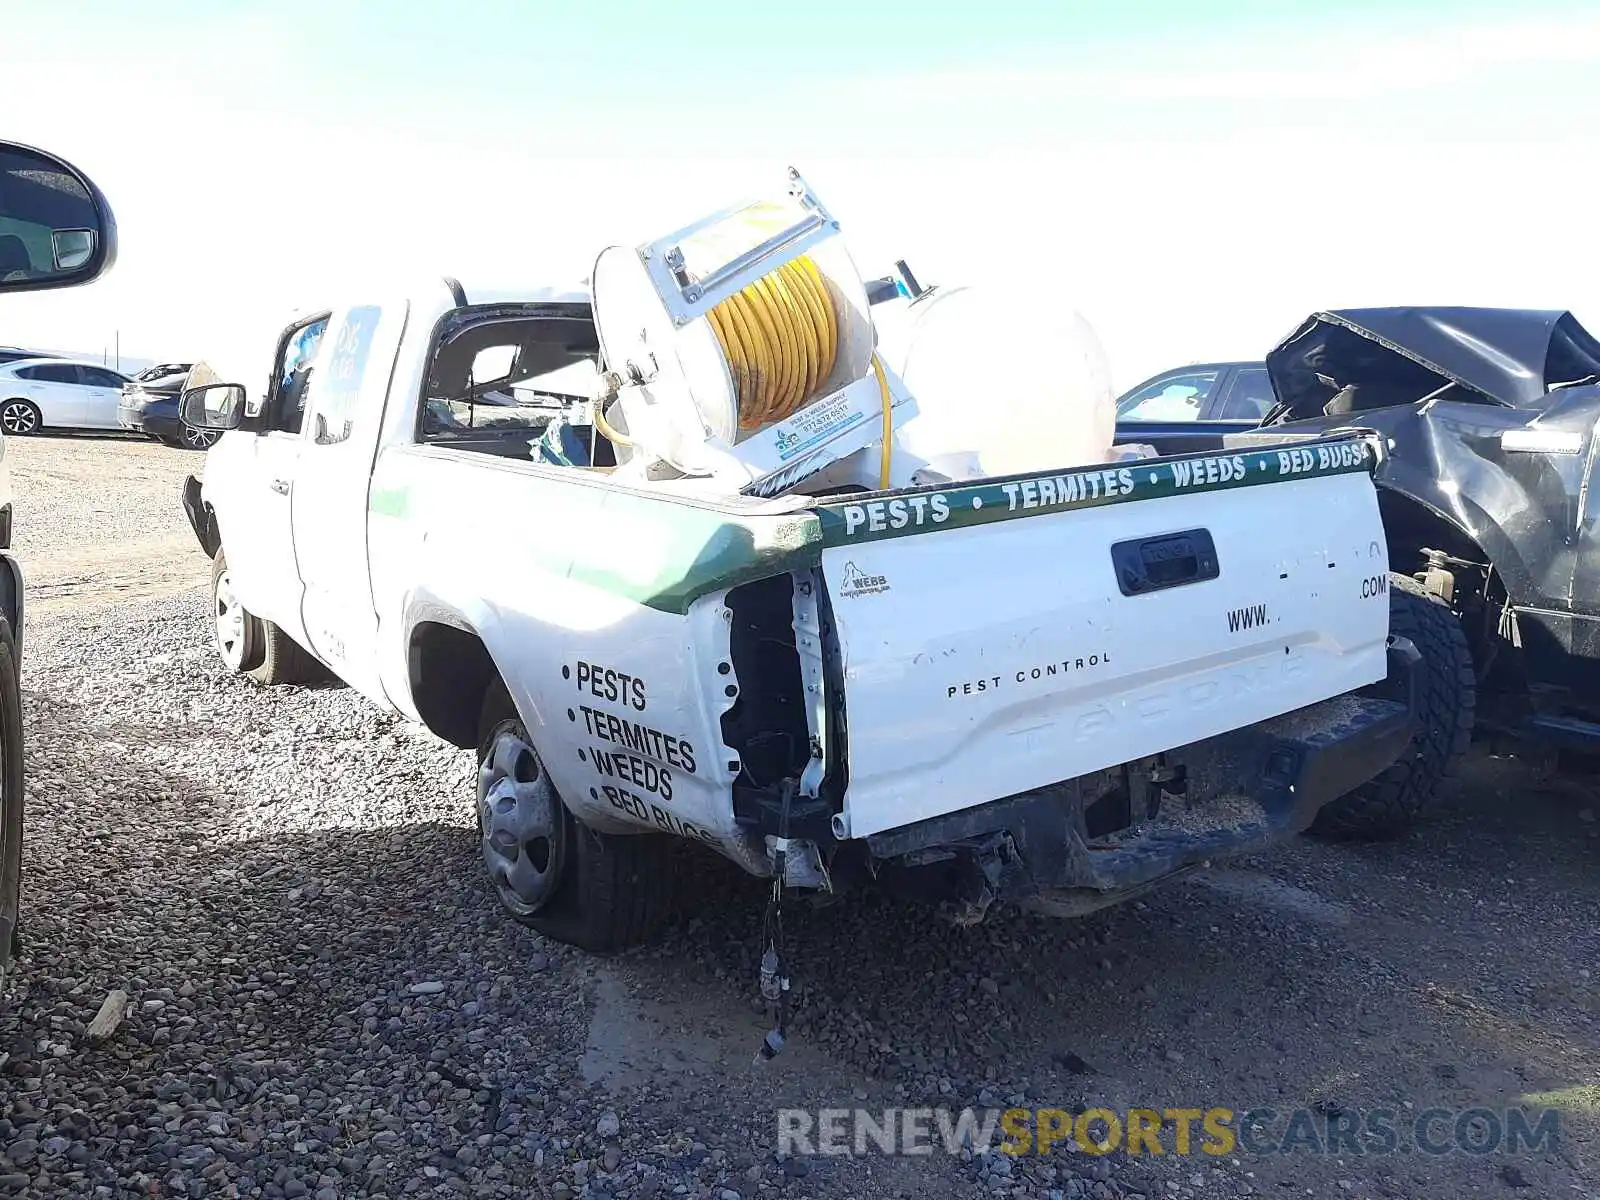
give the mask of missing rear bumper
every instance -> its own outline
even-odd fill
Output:
[[[1407,639],[1390,638],[1388,679],[1363,693],[1346,695],[1124,767],[1046,787],[876,835],[866,840],[880,879],[888,885],[943,903],[959,921],[979,920],[996,901],[1013,902],[1058,915],[1080,915],[1118,902],[1208,862],[1259,850],[1306,830],[1321,807],[1370,781],[1405,754],[1415,731],[1417,651]]]

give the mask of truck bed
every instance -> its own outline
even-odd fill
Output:
[[[834,836],[864,838],[1248,726],[1384,679],[1387,666],[1386,550],[1370,475],[1381,447],[1356,433],[1283,445],[831,498],[706,496],[660,485],[628,486],[601,471],[548,465],[446,445],[392,447],[379,455],[369,496],[374,594],[395,599],[380,621],[407,626],[438,610],[467,614],[549,748],[540,751],[562,796],[598,828],[688,828],[753,871],[767,869],[757,830],[787,779],[803,779],[802,802],[831,811]],[[582,661],[649,681],[649,711],[617,713],[646,727],[629,752],[652,759],[655,731],[693,745],[697,769],[671,763],[672,797],[639,795],[594,771],[594,714],[562,701]],[[392,659],[386,674],[403,679],[406,662]]]

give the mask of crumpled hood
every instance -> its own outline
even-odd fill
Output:
[[[1340,372],[1361,369],[1361,360],[1370,356],[1393,352],[1487,398],[1514,408],[1543,399],[1548,384],[1569,380],[1550,377],[1552,367],[1571,363],[1580,378],[1587,363],[1600,368],[1600,345],[1568,311],[1456,307],[1395,307],[1318,312],[1310,317],[1267,355],[1267,366],[1278,398],[1290,404],[1307,393],[1318,372],[1346,383]]]

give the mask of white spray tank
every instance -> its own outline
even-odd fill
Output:
[[[1045,290],[1021,294],[1018,285],[994,281],[924,290],[909,305],[888,304],[880,328],[880,354],[917,402],[917,413],[895,432],[896,449],[953,479],[1086,466],[1111,460],[1115,435],[1115,396],[1108,361],[1098,336],[1080,313]]]

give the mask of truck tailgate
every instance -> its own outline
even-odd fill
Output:
[[[849,836],[860,837],[1113,766],[1267,719],[1383,679],[1387,669],[1387,555],[1371,473],[1377,449],[1363,437],[1342,437],[1277,449],[1166,458],[1048,476],[1030,475],[959,486],[906,490],[822,505],[823,564],[843,666],[849,777],[844,814]]]

